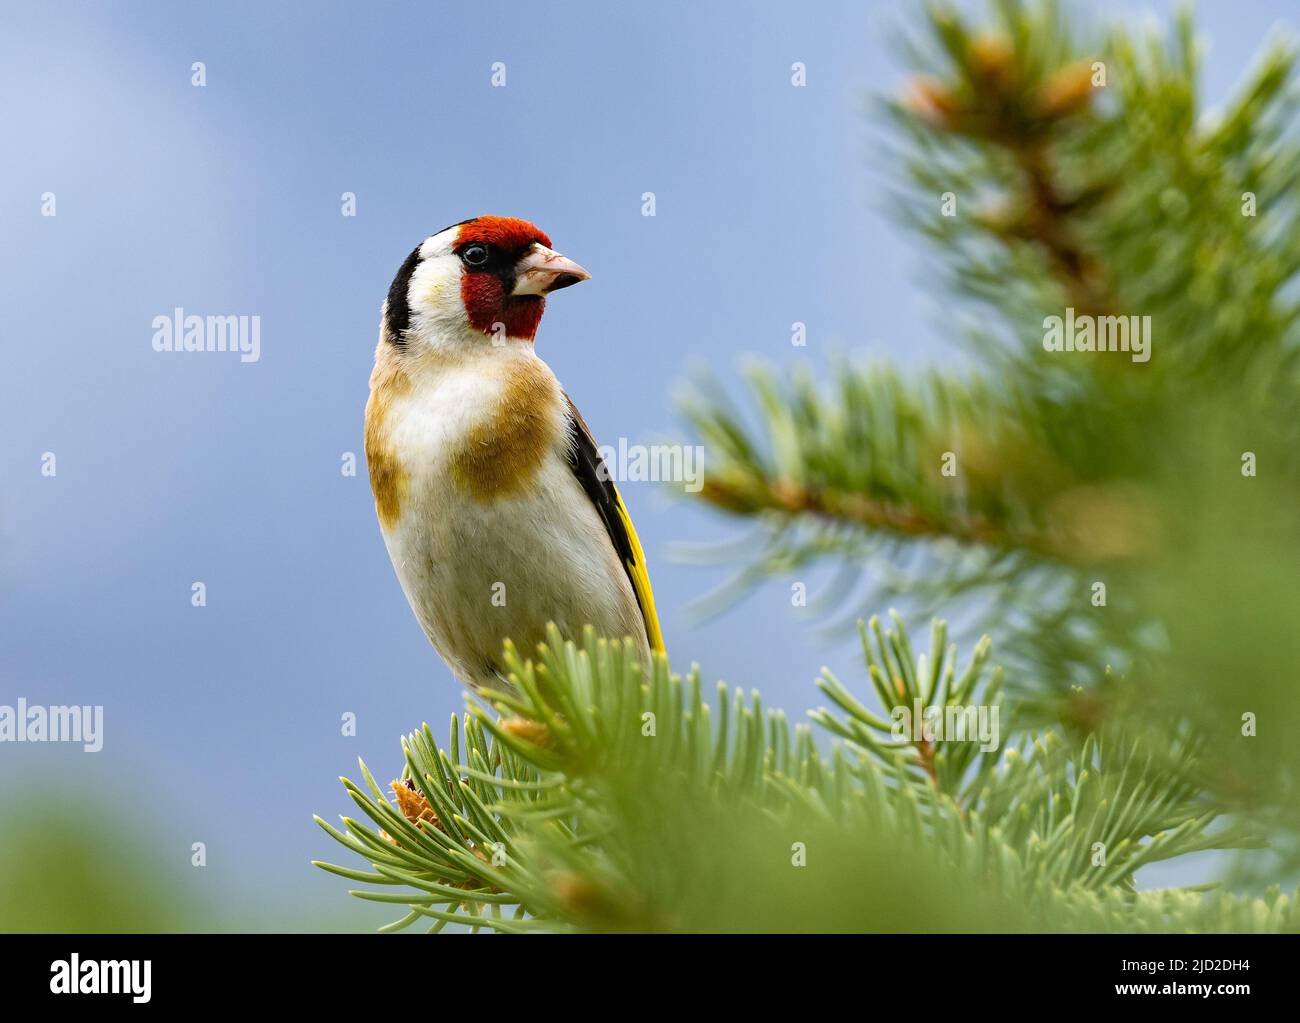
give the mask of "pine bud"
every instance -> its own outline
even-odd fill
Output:
[[[538,746],[546,747],[550,743],[551,735],[548,726],[542,723],[522,718],[513,718],[502,721],[501,727],[507,734]]]
[[[1091,66],[1084,62],[1077,62],[1066,67],[1055,74],[1044,86],[1039,105],[1041,114],[1050,119],[1059,119],[1069,116],[1086,106],[1092,95]]]
[[[978,36],[971,41],[968,52],[973,73],[983,79],[991,81],[1005,81],[1012,77],[1014,69],[1014,50],[1009,40],[1001,34],[986,33]]]
[[[951,127],[958,112],[958,103],[951,90],[936,78],[929,76],[917,76],[909,84],[901,100],[905,107],[939,126]]]
[[[417,826],[422,823],[431,824],[435,827],[440,827],[437,817],[427,798],[417,789],[412,779],[394,780],[390,785],[399,809],[405,818],[411,823]]]

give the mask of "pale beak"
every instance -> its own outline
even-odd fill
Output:
[[[542,296],[588,279],[591,275],[578,264],[551,249],[535,243],[515,266],[515,281],[512,296],[528,295]]]

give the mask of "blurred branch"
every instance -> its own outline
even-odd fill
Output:
[[[1257,931],[1296,926],[1296,900],[1274,894],[1261,901],[1198,892],[1135,894],[1132,873],[1145,864],[1199,850],[1257,843],[1244,825],[1211,828],[1217,817],[1186,781],[1196,752],[1189,746],[1167,761],[1144,754],[1121,737],[1092,738],[1078,748],[1047,732],[997,750],[1001,673],[990,666],[986,639],[963,669],[936,621],[927,653],[917,658],[899,618],[887,629],[874,619],[863,633],[868,672],[885,712],[878,716],[828,672],[819,685],[841,713],[817,710],[811,719],[838,737],[823,756],[807,726],[790,727],[784,714],[720,685],[715,703],[705,702],[698,671],[683,680],[658,659],[645,680],[630,649],[588,636],[579,648],[554,632],[532,661],[506,648],[513,693],[494,696],[495,709],[474,703],[443,751],[434,744],[427,726],[404,742],[408,775],[390,804],[363,765],[365,788],[344,784],[372,826],[345,818],[346,832],[320,822],[333,837],[372,865],[373,872],[320,864],[337,875],[386,887],[354,895],[409,908],[393,927],[431,921],[435,931],[452,922],[499,931],[1001,929],[1194,929],[1232,918]],[[942,731],[956,719],[970,723],[970,733]],[[800,872],[804,856],[816,857],[816,871]],[[920,707],[924,717],[898,723]]]
[[[1149,751],[1154,736],[1193,734],[1203,742],[1199,783],[1207,798],[1265,822],[1300,870],[1299,751],[1282,738],[1300,727],[1300,700],[1286,683],[1300,659],[1293,584],[1300,575],[1300,254],[1300,143],[1294,42],[1278,34],[1221,111],[1202,110],[1197,85],[1199,45],[1188,12],[1168,30],[1077,30],[1052,0],[1001,0],[980,29],[943,4],[929,8],[925,38],[908,42],[914,73],[900,98],[887,104],[905,179],[891,206],[901,224],[927,238],[946,278],[946,309],[978,308],[976,324],[957,335],[980,358],[980,372],[903,378],[887,367],[835,362],[821,385],[808,370],[750,369],[748,398],[739,409],[713,380],[703,378],[682,400],[682,413],[710,459],[702,500],[760,527],[720,600],[822,559],[841,562],[828,609],[849,599],[846,568],[856,567],[870,602],[901,600],[913,611],[963,616],[996,634],[1026,718],[1098,735],[1120,719]],[[1045,345],[1048,317],[1141,317],[1150,327],[1146,362],[1115,351],[1056,351]],[[1266,713],[1270,731],[1248,731]]]

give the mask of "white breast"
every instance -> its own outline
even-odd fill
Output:
[[[543,637],[547,622],[554,622],[565,635],[577,637],[588,623],[606,637],[632,636],[645,648],[645,629],[633,591],[598,514],[566,462],[563,445],[568,420],[561,404],[557,443],[547,451],[530,483],[517,493],[481,501],[467,492],[452,470],[457,448],[475,428],[490,421],[504,388],[500,374],[469,363],[414,381],[415,387],[391,410],[391,445],[409,481],[400,517],[382,532],[406,597],[432,643],[462,682],[474,686],[499,684],[502,643],[508,637],[529,654]]]

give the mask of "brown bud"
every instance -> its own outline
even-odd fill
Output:
[[[808,495],[804,488],[790,479],[783,477],[772,482],[770,489],[773,499],[783,508],[790,511],[801,511],[807,507]]]
[[[551,735],[548,726],[543,723],[521,718],[505,719],[501,724],[502,730],[510,735],[536,745],[545,747],[550,743]]]
[[[412,779],[402,780],[394,780],[391,785],[398,808],[409,822],[418,826],[420,823],[430,824],[436,827],[440,826],[436,815],[428,800],[415,786]]]
[[[1086,106],[1092,96],[1091,66],[1084,62],[1077,62],[1060,70],[1044,85],[1039,104],[1040,113],[1045,117],[1055,119],[1067,117]]]
[[[1010,78],[1014,69],[1014,50],[1009,40],[1003,35],[988,33],[975,37],[970,43],[968,52],[973,73],[986,80],[1004,80]]]
[[[904,106],[935,124],[944,127],[951,126],[958,111],[958,102],[950,89],[937,79],[930,76],[917,76],[908,85],[901,100]]]

